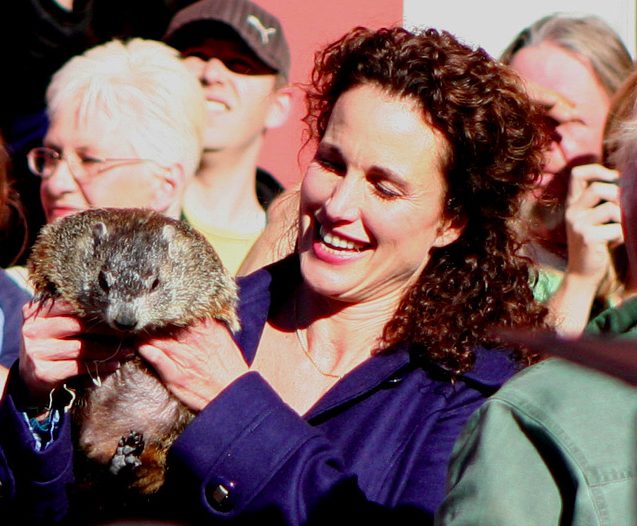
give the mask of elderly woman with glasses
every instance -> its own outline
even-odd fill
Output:
[[[47,104],[50,124],[42,147],[31,150],[28,155],[29,167],[36,174],[42,177],[41,198],[47,221],[92,207],[148,207],[175,218],[180,217],[182,196],[186,181],[193,176],[199,162],[203,129],[204,100],[201,88],[179,59],[176,52],[161,43],[137,39],[125,44],[117,40],[94,48],[68,62],[53,78],[47,92]]]
[[[187,182],[193,177],[201,156],[205,101],[200,85],[189,73],[175,50],[159,42],[135,39],[125,43],[113,41],[91,49],[69,61],[54,75],[47,91],[47,105],[50,124],[42,146],[28,152],[28,163],[32,172],[41,177],[41,200],[47,221],[51,222],[60,217],[93,207],[139,207],[150,208],[174,218],[180,217],[182,196]],[[23,267],[11,267],[9,276],[22,279],[22,285],[28,288]],[[3,357],[1,364],[11,364],[17,357],[17,346]],[[0,364],[0,376],[6,369]]]

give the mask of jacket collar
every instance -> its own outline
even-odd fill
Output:
[[[268,266],[238,280],[240,291],[239,315],[241,320],[251,321],[234,337],[248,363],[252,363],[273,301],[288,293],[301,279],[297,257],[293,255],[283,260]],[[384,383],[390,385],[399,383],[401,378],[416,367],[410,358],[409,346],[405,344],[389,352],[372,356],[353,370],[321,399],[319,403],[322,412],[347,402]],[[472,384],[481,391],[495,391],[511,376],[517,371],[516,364],[507,351],[485,349],[480,347],[475,350],[476,357],[474,368],[460,376],[460,380]],[[432,364],[430,369],[442,371],[437,364]],[[313,408],[307,416],[312,416],[315,412]]]

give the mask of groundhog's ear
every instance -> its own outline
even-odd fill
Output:
[[[174,241],[176,237],[177,233],[176,228],[172,225],[168,224],[163,226],[162,231],[162,239],[166,244],[168,248],[168,252],[171,257],[175,256],[174,252],[176,251],[176,247]]]
[[[93,243],[95,249],[104,241],[108,238],[108,230],[106,224],[103,222],[98,222],[93,225],[92,235],[93,233]]]
[[[162,236],[163,240],[167,243],[170,243],[175,239],[176,235],[176,228],[172,225],[168,224],[163,226],[162,232]]]

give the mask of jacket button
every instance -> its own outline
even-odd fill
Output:
[[[208,496],[211,506],[216,510],[220,512],[228,512],[232,510],[234,502],[234,491],[236,488],[235,483],[231,481],[219,481],[215,486],[214,483],[208,491]]]
[[[389,378],[385,381],[384,387],[388,388],[395,387],[400,384],[402,383],[405,378],[405,373],[398,371],[400,372],[396,373]]]

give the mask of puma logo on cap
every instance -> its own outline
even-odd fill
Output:
[[[275,27],[265,27],[261,21],[257,16],[253,15],[249,15],[246,20],[246,22],[257,30],[260,36],[261,40],[264,45],[269,43],[270,36],[275,34],[277,30]]]

